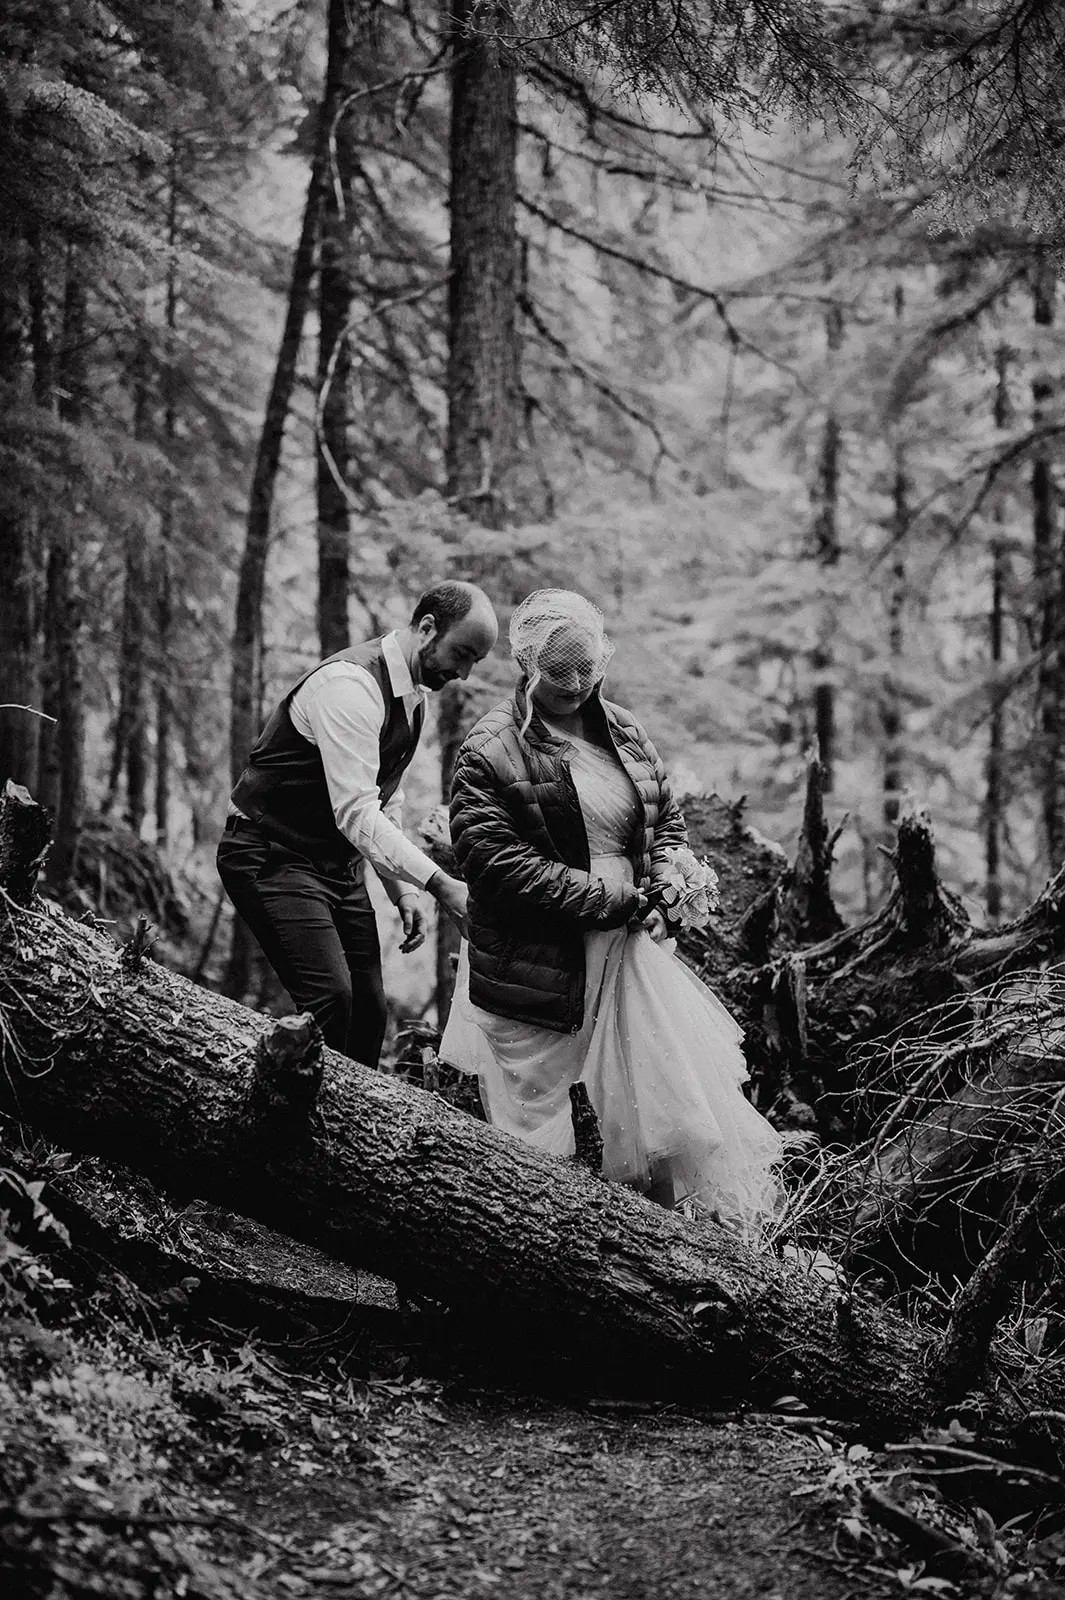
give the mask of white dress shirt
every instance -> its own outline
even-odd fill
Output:
[[[393,902],[409,891],[407,884],[421,890],[438,869],[435,863],[401,832],[403,793],[399,787],[386,804],[381,803],[378,785],[381,733],[386,717],[385,701],[376,679],[366,668],[350,662],[334,662],[315,670],[289,701],[289,714],[295,730],[320,750],[336,824],[342,833],[376,870]],[[393,694],[402,700],[409,722],[426,696],[425,688],[415,685],[394,631],[382,638],[382,653]]]

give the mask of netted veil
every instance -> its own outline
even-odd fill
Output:
[[[591,601],[573,591],[548,587],[532,593],[516,607],[511,620],[509,634],[512,655],[521,668],[526,681],[527,705],[522,734],[527,730],[532,714],[532,693],[542,680],[564,688],[579,684],[586,689],[601,681],[615,648],[606,634],[603,614]]]

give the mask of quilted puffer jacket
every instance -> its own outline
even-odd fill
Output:
[[[513,700],[492,710],[474,726],[459,752],[451,795],[450,822],[454,851],[469,890],[470,995],[473,1003],[494,1014],[559,1031],[578,1031],[583,1023],[585,978],[584,933],[624,925],[638,909],[637,887],[652,890],[667,847],[687,842],[684,822],[654,744],[628,710],[597,697],[591,709],[603,718],[610,738],[637,791],[643,819],[632,844],[635,885],[610,885],[591,873],[588,840],[576,789],[569,770],[569,744],[551,733],[535,713],[525,735],[520,732],[526,709],[522,690]]]

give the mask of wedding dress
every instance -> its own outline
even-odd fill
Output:
[[[586,1086],[604,1141],[603,1175],[690,1208],[704,1209],[751,1235],[770,1215],[778,1192],[773,1170],[782,1150],[781,1137],[742,1094],[747,1071],[740,1045],[743,1031],[716,997],[675,954],[672,944],[657,945],[647,931],[623,928],[586,934],[585,1017],[579,1033],[560,1033],[492,1014],[470,1003],[468,953],[464,943],[460,954],[454,999],[439,1054],[452,1067],[479,1076],[482,1101],[490,1124],[560,1156],[575,1149],[568,1087],[578,1080]],[[572,736],[571,770],[587,827],[592,873],[613,881],[634,880],[627,849],[639,816],[635,789],[614,753]]]

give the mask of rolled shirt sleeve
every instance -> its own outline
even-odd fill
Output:
[[[381,730],[385,719],[384,698],[371,673],[351,662],[335,662],[318,669],[301,687],[290,702],[290,715],[296,731],[316,745],[321,756],[336,824],[342,833],[380,875],[393,900],[402,892],[390,880],[423,889],[438,868],[430,858],[401,831],[402,799],[400,790],[383,806],[377,782]]]

